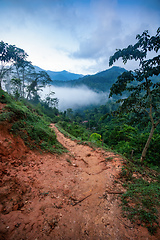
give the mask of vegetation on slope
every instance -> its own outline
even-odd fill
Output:
[[[13,97],[12,97],[2,90],[0,90],[0,102],[6,104],[3,111],[0,116],[0,122],[4,122],[3,121],[11,123],[12,126],[10,130],[14,135],[18,135],[24,140],[25,144],[31,148],[41,149],[44,151],[48,151],[53,153],[56,152],[60,152],[64,149],[63,148],[57,141],[55,133],[51,130],[49,126],[51,121],[51,119],[38,110],[36,110],[34,106],[26,101],[15,101]]]
[[[121,178],[124,184],[123,185],[127,191],[121,197],[121,204],[123,212],[123,216],[129,218],[132,223],[135,223],[146,227],[151,234],[154,234],[159,226],[159,221],[160,193],[160,176],[158,172],[154,171],[147,167],[142,165],[136,161],[126,160],[122,169],[121,174]]]

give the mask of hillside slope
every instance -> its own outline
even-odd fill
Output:
[[[88,146],[81,145],[76,142],[66,138],[52,125],[56,132],[58,140],[70,151],[61,155],[55,155],[48,153],[41,154],[34,150],[29,150],[21,141],[21,145],[13,146],[18,155],[14,155],[10,152],[6,153],[1,149],[0,153],[1,159],[0,167],[1,171],[0,196],[1,201],[0,206],[0,239],[6,240],[17,239],[15,240],[26,239],[66,239],[120,239],[132,239],[139,240],[141,239],[156,240],[158,236],[150,236],[146,229],[135,224],[131,224],[129,220],[122,218],[118,194],[124,192],[119,176],[123,161],[118,155],[98,149],[94,150]],[[6,125],[0,128],[0,139],[8,144],[10,140],[12,146],[13,141],[20,141],[10,134]],[[24,150],[19,153],[19,148]],[[5,139],[2,138],[5,132]]]

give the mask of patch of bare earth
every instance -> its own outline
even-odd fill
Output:
[[[88,239],[94,240],[101,239],[117,239],[121,240],[134,239],[159,239],[155,236],[150,236],[146,229],[132,224],[127,220],[121,217],[120,199],[118,196],[125,191],[119,179],[119,175],[123,160],[117,155],[113,153],[104,151],[100,149],[94,150],[88,146],[80,145],[76,142],[66,138],[52,125],[57,135],[58,141],[66,147],[70,151],[61,155],[41,154],[38,152],[29,150],[24,144],[22,140],[9,134],[9,126],[0,124],[0,239],[4,239],[8,240],[12,239],[16,240],[39,239],[62,239],[66,240],[73,239],[77,240]]]

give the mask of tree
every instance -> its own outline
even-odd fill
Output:
[[[23,49],[18,48],[14,45],[9,45],[8,43],[4,43],[2,40],[0,43],[0,63],[1,61],[0,68],[0,90],[2,87],[2,81],[5,75],[11,70],[11,66],[16,62],[18,62],[24,59],[28,56]],[[8,67],[7,65],[8,63]]]
[[[67,117],[71,120],[73,117],[73,112],[72,108],[68,108],[66,112]]]
[[[35,71],[32,75],[32,78],[31,83],[27,86],[27,90],[28,94],[27,95],[27,99],[31,98],[31,93],[34,98],[37,97],[38,93],[38,91],[39,91],[48,84],[52,81],[47,73],[48,72],[42,71],[41,71],[37,73]]]
[[[20,79],[18,78],[13,78],[12,77],[11,82],[12,87],[11,87],[15,98],[18,100],[21,94],[22,89],[21,91],[22,84]]]
[[[31,79],[33,75],[34,72],[35,74],[35,70],[34,67],[31,62],[23,59],[20,59],[20,60],[14,63],[15,69],[15,73],[14,73],[19,80],[20,80],[21,84],[21,92],[20,94],[24,99],[25,95],[25,83],[27,84],[28,81],[28,85],[33,79],[31,81]]]
[[[139,68],[132,71],[127,71],[121,74],[115,84],[113,84],[111,88],[109,97],[112,97],[114,93],[116,95],[120,94],[122,97],[122,93],[126,92],[128,93],[127,97],[119,99],[121,100],[116,101],[121,104],[116,112],[119,115],[125,112],[129,113],[133,113],[141,119],[147,115],[148,121],[150,121],[152,126],[150,132],[149,136],[141,155],[141,161],[143,162],[146,157],[146,154],[150,143],[153,136],[154,131],[160,122],[160,81],[155,82],[152,77],[160,75],[160,55],[157,54],[160,48],[160,29],[159,27],[155,36],[149,36],[148,31],[144,31],[141,35],[136,36],[137,41],[135,45],[130,45],[126,48],[116,50],[113,56],[110,57],[109,61],[109,65],[112,66],[114,62],[120,58],[122,58],[124,65],[129,60],[139,61]],[[154,53],[154,57],[148,59],[148,53],[150,52]]]
[[[58,99],[53,97],[55,93],[56,92],[50,92],[46,97],[45,102],[46,100],[46,104],[49,106],[47,107],[56,108],[58,107],[58,102],[59,100]]]

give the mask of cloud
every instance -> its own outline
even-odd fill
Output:
[[[16,0],[0,0],[0,29],[2,40],[10,44],[14,44],[18,47],[23,48],[28,54],[33,64],[38,66],[47,70],[60,71],[65,70],[77,73],[90,74],[107,69],[110,56],[114,54],[116,48],[123,48],[134,43],[136,34],[141,33],[148,28],[151,35],[154,34],[159,26],[160,18],[160,1],[158,0],[105,0]]]
[[[139,1],[127,1],[114,1],[114,4],[110,4],[106,0],[106,4],[102,1],[97,1],[94,5],[95,12],[93,11],[91,15],[95,17],[94,26],[88,37],[83,38],[79,40],[79,46],[77,50],[70,55],[75,59],[94,59],[97,63],[91,67],[96,69],[96,64],[100,70],[108,68],[109,58],[112,54],[113,55],[117,48],[123,48],[135,43],[137,33],[141,34],[145,30],[149,30],[150,34],[155,34],[158,27],[159,27],[160,15],[160,8],[155,9],[160,5],[159,0],[150,1],[146,1],[142,0],[138,2]],[[122,2],[124,4],[119,4]]]
[[[97,28],[88,39],[85,39],[79,43],[79,49],[75,52],[73,53],[73,57],[75,58],[94,59],[98,60],[103,57],[107,55],[108,55],[109,52],[114,51],[112,50],[116,48],[116,42],[120,40],[121,26],[121,21],[112,20],[108,26],[98,26]],[[112,42],[109,41],[109,39],[112,39]]]
[[[60,111],[63,111],[69,108],[71,108],[74,110],[75,110],[81,107],[86,107],[92,104],[95,105],[101,105],[106,103],[108,96],[108,94],[106,93],[97,93],[89,89],[85,86],[78,87],[76,88],[61,87],[49,86],[51,87],[46,87],[42,93],[40,93],[42,97],[43,98],[52,91],[55,92],[54,98],[55,97],[59,99],[59,102],[58,107]]]

